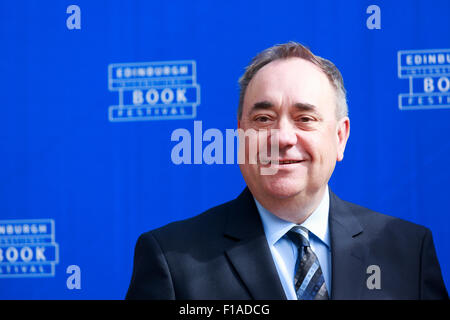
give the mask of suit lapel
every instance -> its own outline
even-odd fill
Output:
[[[224,252],[228,258],[253,298],[259,300],[271,300],[286,299],[265,235],[260,217],[250,191],[246,188],[237,199],[233,201],[230,207],[224,234],[227,238],[232,240],[232,245]],[[352,211],[351,207],[344,201],[340,200],[330,189],[330,209],[329,220],[332,256],[332,282],[331,299],[359,299],[366,282],[366,250],[362,242],[363,228]]]
[[[226,250],[226,255],[250,293],[253,299],[262,300],[273,300],[286,299],[266,238],[260,217],[250,191],[246,188],[236,200],[232,203],[225,228],[224,236],[233,241],[232,245]]]
[[[352,211],[352,208],[330,191],[330,210],[329,221],[331,241],[332,259],[332,288],[331,299],[359,299],[366,282],[366,268],[365,270],[366,251],[363,245],[362,240],[363,228]]]

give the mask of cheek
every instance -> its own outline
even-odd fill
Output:
[[[304,139],[303,145],[304,149],[311,157],[314,162],[320,164],[327,164],[334,163],[336,159],[337,153],[337,145],[335,136],[329,132],[319,134],[309,137],[309,139]]]

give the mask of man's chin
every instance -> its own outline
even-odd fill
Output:
[[[280,199],[280,200],[294,197],[298,195],[302,192],[303,188],[301,188],[298,186],[288,186],[284,185],[280,186],[269,185],[269,186],[264,187],[266,195],[274,199]]]

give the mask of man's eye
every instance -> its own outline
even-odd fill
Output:
[[[264,123],[264,122],[268,122],[270,119],[269,117],[265,116],[260,116],[256,118],[256,121]]]
[[[314,121],[314,119],[310,117],[303,117],[299,118],[299,121],[303,123],[306,123]]]

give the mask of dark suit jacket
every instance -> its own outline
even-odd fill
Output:
[[[228,299],[232,300],[247,299],[286,299],[265,235],[260,217],[250,191],[246,188],[238,198],[209,210],[191,219],[172,223],[161,228],[142,234],[136,243],[133,274],[126,298],[131,299]],[[332,256],[332,299],[448,299],[448,295],[443,281],[431,234],[427,228],[396,218],[380,214],[340,199],[330,191],[330,204],[329,221]],[[380,269],[381,289],[368,289],[367,280],[371,275],[366,272],[369,265],[377,265]]]

